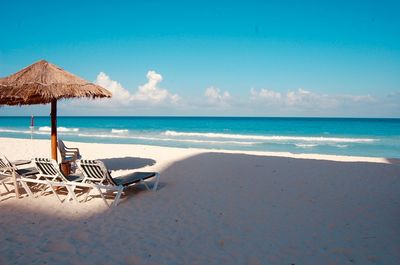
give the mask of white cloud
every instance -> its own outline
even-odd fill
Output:
[[[171,94],[168,90],[164,89],[158,87],[158,85],[163,79],[161,75],[154,71],[148,71],[146,76],[148,80],[144,85],[139,86],[137,91],[133,94],[128,90],[123,87],[120,83],[111,79],[106,73],[100,72],[97,78],[95,83],[106,88],[111,91],[113,95],[111,101],[121,104],[128,104],[132,102],[144,102],[153,104],[170,103],[176,103],[181,100],[180,96],[176,94]]]
[[[129,91],[122,87],[122,85],[118,82],[111,79],[108,75],[101,71],[98,75],[95,83],[109,90],[112,94],[112,100],[121,103],[128,103],[127,101],[131,96],[129,92]]]
[[[258,92],[256,89],[252,88],[251,87],[250,94],[251,96],[249,97],[253,100],[257,100],[260,99],[273,102],[280,101],[282,97],[281,93],[266,89],[262,89]]]
[[[231,97],[229,92],[227,91],[225,91],[222,93],[219,88],[212,87],[208,87],[205,91],[205,95],[209,103],[216,104],[226,104],[227,102]]]
[[[373,97],[369,95],[344,95],[346,96],[342,96],[342,98],[347,99],[352,102],[366,103],[370,102],[374,102],[376,99]]]
[[[136,101],[134,100],[141,101],[146,101],[154,103],[159,103],[167,101],[174,103],[178,102],[181,98],[176,94],[170,94],[166,89],[162,89],[157,86],[162,80],[162,76],[154,71],[148,71],[147,76],[148,82],[145,84],[139,87],[137,92],[131,96],[131,100]]]
[[[279,106],[283,109],[314,110],[333,109],[351,104],[360,104],[376,101],[371,95],[331,95],[316,93],[301,88],[289,91],[285,94],[271,90],[264,89],[258,90],[251,88],[250,91],[250,99],[253,101],[267,102],[269,104],[273,103]]]
[[[337,98],[338,97],[315,93],[310,91],[299,88],[297,91],[289,91],[286,96],[286,104],[287,106],[307,108],[323,108],[321,109],[336,107],[340,103]]]

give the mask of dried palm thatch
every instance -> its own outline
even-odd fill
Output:
[[[0,105],[21,105],[44,104],[50,103],[55,100],[70,98],[77,98],[81,97],[96,98],[111,97],[111,93],[107,90],[97,85],[93,84],[66,71],[55,65],[43,60],[42,60],[27,67],[16,73],[4,78],[0,78]]]

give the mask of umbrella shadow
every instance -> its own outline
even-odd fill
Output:
[[[147,166],[151,166],[155,164],[156,162],[155,160],[147,158],[131,157],[122,157],[118,158],[100,159],[106,166],[109,170],[125,170],[136,169],[141,168]]]

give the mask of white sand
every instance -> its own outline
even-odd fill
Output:
[[[0,264],[279,264],[400,264],[400,161],[381,158],[350,157],[317,155],[296,155],[287,153],[237,152],[171,148],[139,145],[121,145],[74,143],[66,142],[67,145],[79,147],[84,158],[100,158],[112,169],[114,177],[137,170],[144,171],[158,171],[162,174],[159,192],[149,192],[139,188],[130,189],[116,209],[108,209],[100,199],[93,199],[85,203],[60,203],[52,196],[43,196],[37,199],[24,198],[17,200],[8,194],[0,198]],[[49,141],[0,138],[0,151],[12,160],[49,156]]]

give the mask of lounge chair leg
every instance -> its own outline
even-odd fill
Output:
[[[100,188],[96,187],[100,194],[100,195],[102,198],[104,202],[107,206],[107,207],[111,207],[110,206],[104,196]]]
[[[111,207],[114,207],[118,205],[120,198],[124,188],[122,185],[121,187],[119,187],[118,191],[113,203],[112,203]]]
[[[74,191],[76,187],[77,186],[73,186],[71,187],[67,185],[65,186],[68,192],[68,194],[65,200],[68,201],[72,200],[70,199],[74,200],[78,202],[78,201],[75,195]]]
[[[19,186],[17,181],[16,174],[15,170],[12,170],[12,174],[13,180],[15,191],[16,198],[19,199]]]
[[[160,178],[160,174],[158,173],[156,173],[156,180],[153,186],[153,191],[157,191],[158,186]]]
[[[63,202],[60,198],[51,184],[51,183],[48,182],[48,184],[50,188],[53,193],[61,203]]]
[[[147,190],[151,190],[145,181],[143,179],[139,182],[143,183]]]
[[[26,182],[22,181],[20,181],[21,184],[24,189],[28,195],[30,197],[34,197],[33,193],[32,192]]]
[[[72,186],[72,187],[68,185],[65,186],[68,191],[67,199],[66,200],[68,199],[68,201],[72,198],[73,201],[78,202],[78,201],[75,195],[74,191],[76,186]]]

